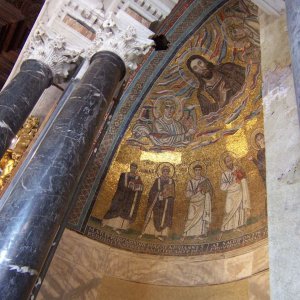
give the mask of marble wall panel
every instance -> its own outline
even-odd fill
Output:
[[[99,288],[102,279],[106,276],[117,278],[123,280],[161,286],[196,286],[221,284],[246,279],[262,272],[268,272],[267,264],[268,258],[268,247],[265,240],[254,247],[248,247],[246,253],[242,250],[229,252],[225,255],[221,254],[205,256],[176,257],[139,254],[117,249],[94,241],[72,231],[66,230],[63,236],[39,294],[39,299],[54,299],[59,294],[62,299],[76,299],[70,298],[80,294],[81,299],[92,299],[98,295],[95,291]],[[262,279],[257,284],[254,278],[252,286],[264,284]]]
[[[141,299],[150,300],[160,299],[169,300],[177,300],[181,299],[194,300],[228,300],[233,299],[244,300],[248,300],[248,280],[243,280],[238,282],[225,284],[216,286],[194,287],[195,288],[183,287],[165,287],[154,285],[145,284],[130,282],[128,282],[114,278],[106,277],[100,287],[99,292],[104,299],[111,300],[137,300]]]
[[[89,239],[72,231],[66,230],[47,274],[38,296],[38,300],[65,299],[85,299],[89,300],[98,299],[101,295],[101,286],[104,279],[108,277],[134,284],[134,282],[145,284],[148,288],[160,286],[176,286],[184,288],[186,297],[194,293],[186,287],[215,286],[240,281],[246,281],[248,298],[244,299],[268,299],[268,269],[264,269],[265,265],[254,259],[263,256],[267,262],[267,244],[263,243],[258,247],[250,249],[247,254],[242,254],[236,251],[226,256],[217,254],[213,259],[207,256],[201,257],[185,257],[181,258],[151,255],[138,254],[112,248]],[[203,298],[184,298],[188,299],[201,299]],[[220,300],[224,298],[211,298]]]
[[[251,300],[269,300],[270,298],[269,283],[269,272],[267,271],[263,271],[265,272],[262,272],[257,275],[253,276],[248,279],[248,285],[249,283],[248,290],[248,299]]]

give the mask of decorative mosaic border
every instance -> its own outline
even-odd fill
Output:
[[[175,240],[166,241],[162,243],[155,240],[139,240],[130,236],[119,235],[104,228],[101,230],[93,220],[87,224],[91,210],[96,199],[102,182],[105,177],[111,161],[125,132],[130,121],[152,86],[179,49],[194,32],[214,13],[229,0],[223,0],[215,1],[193,1],[187,8],[183,5],[175,7],[181,11],[175,11],[175,14],[181,14],[179,18],[176,22],[172,13],[171,27],[166,35],[173,45],[167,52],[151,52],[145,60],[142,67],[136,74],[132,76],[129,83],[117,107],[110,125],[102,140],[97,141],[95,145],[98,149],[95,155],[91,157],[90,161],[77,191],[77,201],[69,219],[69,227],[78,231],[93,239],[117,248],[130,251],[157,255],[176,256],[185,256],[222,253],[250,245],[267,238],[267,226],[263,225],[258,229],[254,229],[249,233],[244,234],[240,237],[219,241],[214,241],[203,243],[193,241],[183,244]],[[182,13],[182,6],[187,10]],[[162,33],[166,27],[161,26]]]
[[[258,230],[248,233],[236,238],[209,243],[194,244],[177,244],[170,242],[159,243],[147,242],[144,240],[132,239],[105,231],[106,230],[100,230],[88,225],[85,231],[85,235],[93,239],[114,247],[124,250],[155,255],[178,256],[186,256],[221,253],[237,249],[241,247],[245,247],[263,239],[267,238],[268,234],[267,227],[263,227]]]
[[[129,86],[125,91],[115,112],[109,128],[98,147],[97,153],[91,158],[77,191],[76,196],[76,202],[70,215],[68,227],[83,233],[86,223],[100,187],[101,183],[106,173],[110,163],[126,129],[131,119],[151,87],[178,50],[193,33],[218,9],[225,4],[229,0],[195,0],[190,4],[183,1],[184,5],[177,5],[171,15],[170,28],[166,35],[172,46],[167,52],[160,51],[151,53],[138,74],[134,78]],[[178,20],[174,22],[174,16],[180,15]],[[160,27],[165,31],[165,27]],[[183,7],[185,10],[182,15]]]

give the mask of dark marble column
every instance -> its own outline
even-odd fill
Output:
[[[24,299],[28,298],[58,231],[65,217],[75,189],[78,183],[82,170],[91,151],[93,139],[105,115],[107,109],[112,100],[115,89],[118,83],[125,75],[125,66],[122,60],[116,54],[105,51],[94,54],[89,68],[50,128],[31,161],[25,169],[7,197],[5,203],[0,212],[0,299]]]
[[[299,82],[300,76],[300,8],[300,0],[286,0],[286,9],[288,29],[290,43],[292,63],[294,78],[295,89],[297,102],[298,114],[300,120],[300,80]],[[278,46],[280,48],[280,42]]]
[[[4,89],[0,94],[0,159],[6,150],[10,145],[11,141],[23,124],[37,102],[44,90],[49,87],[52,81],[52,73],[49,67],[43,63],[36,60],[25,60],[23,63],[18,74],[14,78]]]

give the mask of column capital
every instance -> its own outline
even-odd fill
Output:
[[[175,0],[169,0],[162,4],[158,1],[151,0],[139,1],[129,1],[113,0],[108,2],[103,0],[59,0],[54,2],[47,0],[43,11],[24,48],[23,59],[36,59],[41,61],[48,65],[52,70],[55,81],[61,81],[66,78],[76,62],[81,58],[85,58],[89,59],[96,53],[100,51],[108,51],[113,52],[119,56],[125,63],[126,67],[132,70],[136,69],[140,57],[146,54],[154,43],[150,38],[154,33],[148,28],[153,21],[159,21],[169,14],[177,1]]]
[[[121,11],[115,16],[111,11],[103,21],[101,25],[99,24],[97,28],[95,37],[90,46],[84,54],[89,58],[98,51],[109,51],[114,53],[121,57],[127,67],[132,70],[136,69],[138,60],[139,57],[146,54],[154,43],[149,37],[153,33],[146,28],[141,28],[144,30],[138,32],[136,28],[128,24],[130,23],[125,13]]]
[[[74,49],[68,45],[65,38],[55,32],[53,32],[43,24],[40,24],[31,37],[28,45],[23,55],[24,59],[32,59],[37,60],[47,65],[51,69],[54,81],[58,82],[62,81],[67,78],[70,70],[74,68],[74,64],[79,58],[82,53],[83,49]]]

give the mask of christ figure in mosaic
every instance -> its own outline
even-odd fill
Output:
[[[240,92],[245,81],[245,68],[233,63],[227,63],[216,65],[199,55],[192,55],[186,62],[188,68],[194,75],[197,79],[199,83],[199,86],[197,95],[201,109],[203,115],[207,115],[212,112],[216,112],[221,108],[230,103],[234,96]],[[208,93],[206,96],[204,92]]]

